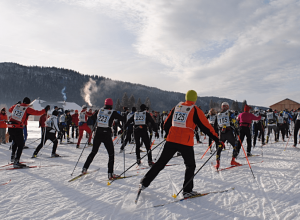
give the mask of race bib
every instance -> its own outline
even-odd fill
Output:
[[[134,115],[132,113],[128,113],[130,114],[127,114],[127,121]]]
[[[214,115],[212,116],[211,114],[209,117],[209,122],[210,124],[214,124],[216,119],[216,116]]]
[[[267,119],[270,120],[274,119],[273,112],[269,112],[271,113],[267,113]]]
[[[300,113],[298,113],[297,118],[297,120],[300,120]]]
[[[279,116],[278,117],[278,122],[279,124],[283,124],[284,120],[283,121],[283,117]]]
[[[85,117],[85,113],[87,112],[81,112],[79,115],[79,121],[82,122],[86,122]]]
[[[20,106],[17,105],[13,110],[12,115],[12,119],[16,120],[17,121],[21,122],[24,115],[28,107]]]
[[[168,115],[164,115],[163,117],[163,121],[165,121],[167,119]]]
[[[189,106],[182,105],[182,102],[180,102],[175,108],[172,120],[172,126],[184,128],[188,127],[186,125],[186,123],[187,119],[191,111],[191,110],[194,106],[195,105]]]
[[[225,113],[219,113],[217,117],[217,119],[219,127],[224,127],[222,126],[230,127],[230,123],[229,114],[228,112],[223,112]]]
[[[134,121],[135,125],[145,125],[146,123],[146,112],[135,112],[134,117]]]
[[[104,109],[100,109],[99,113],[98,111],[97,120],[97,126],[99,127],[108,128],[109,126],[109,120],[111,116],[113,111],[111,110]]]
[[[59,122],[62,123],[66,122],[65,121],[65,115],[61,115],[60,118]]]
[[[46,127],[52,128],[52,122],[51,118],[48,118],[45,122]]]

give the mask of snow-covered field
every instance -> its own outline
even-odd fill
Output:
[[[9,170],[0,170],[0,184],[12,181],[5,185],[0,185],[0,219],[132,219],[214,219],[218,220],[229,219],[300,219],[300,183],[299,160],[300,150],[292,147],[292,137],[285,151],[286,142],[270,143],[262,148],[260,146],[254,149],[252,153],[262,155],[249,158],[256,180],[254,180],[248,165],[216,173],[210,162],[215,162],[215,157],[195,176],[194,189],[203,193],[227,189],[234,187],[235,189],[225,193],[213,194],[167,205],[163,207],[152,207],[175,199],[171,196],[182,188],[185,167],[181,157],[174,158],[168,163],[180,165],[166,167],[141,195],[138,204],[134,204],[139,181],[148,169],[137,170],[135,165],[126,175],[140,175],[125,179],[117,180],[108,187],[107,183],[107,168],[108,156],[103,144],[100,149],[89,169],[91,171],[100,167],[99,171],[85,176],[73,182],[68,182],[72,177],[70,176],[82,149],[76,149],[74,144],[62,144],[58,146],[57,154],[69,157],[55,158],[49,158],[53,144],[41,150],[38,159],[31,159],[34,148],[38,145],[38,141],[28,145],[30,149],[24,149],[21,161],[26,162],[30,165],[58,165],[54,166],[28,169]],[[40,130],[37,122],[29,122],[28,129],[28,144],[40,137]],[[197,169],[209,158],[209,153],[201,160],[200,158],[207,148],[207,144],[195,145]],[[120,174],[123,170],[123,154],[119,154],[120,143],[115,148],[115,173]],[[7,165],[10,158],[9,143],[0,147],[0,165]],[[91,148],[86,148],[78,164],[73,176],[79,174]],[[230,166],[231,151],[222,151],[221,168]],[[135,154],[126,154],[126,168],[135,163]],[[245,164],[247,163],[242,150],[237,161]],[[126,153],[130,152],[134,145],[127,145]],[[153,151],[153,160],[159,151],[159,147]],[[156,139],[155,144],[161,143],[162,139]],[[144,164],[147,165],[147,160],[143,159]],[[84,137],[82,143],[87,142]],[[271,142],[275,142],[272,136]]]

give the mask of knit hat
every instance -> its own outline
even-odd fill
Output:
[[[54,110],[52,113],[52,115],[57,116],[58,115],[58,111]]]
[[[31,100],[27,97],[26,96],[23,100],[23,103],[26,104],[30,104]]]
[[[140,107],[141,112],[142,111],[146,110],[146,108],[147,108],[145,104],[142,104]]]
[[[192,90],[189,90],[186,94],[185,99],[186,101],[190,101],[195,102],[197,101],[197,95],[196,91]]]
[[[132,112],[136,112],[136,107],[132,107]]]

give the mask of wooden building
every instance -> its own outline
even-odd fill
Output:
[[[288,109],[289,111],[293,109],[297,109],[300,108],[300,103],[298,103],[294,101],[287,98],[283,100],[270,106],[270,108],[274,110],[276,109],[277,111],[281,111],[285,109]]]

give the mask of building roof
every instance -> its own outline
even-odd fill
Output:
[[[48,102],[43,100],[37,99],[32,104],[32,108],[36,110],[40,110],[44,109],[47,105],[50,105],[50,111],[52,112],[54,110],[54,106],[58,106],[59,108],[63,108],[65,110],[76,110],[81,111],[82,107],[77,104],[73,102],[66,102],[62,101],[54,102]]]
[[[270,105],[270,107],[275,105],[280,104],[284,101],[289,101],[295,103],[293,104],[297,104],[300,105],[300,103],[294,101],[290,99],[287,98],[274,104]]]

